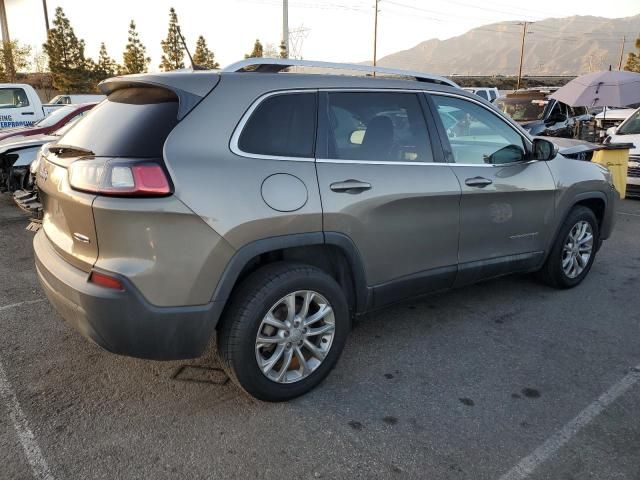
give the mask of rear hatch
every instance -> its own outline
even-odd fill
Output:
[[[162,86],[146,83],[139,76],[134,83],[129,76],[110,80],[101,86],[108,95],[107,100],[95,107],[55,144],[44,147],[36,177],[43,207],[43,230],[58,253],[70,263],[88,273],[98,258],[99,246],[92,208],[93,203],[98,195],[123,196],[141,196],[101,189],[100,185],[111,165],[118,164],[132,165],[152,162],[162,166],[163,148],[166,138],[181,118],[198,103],[199,95],[178,89],[172,85]],[[209,92],[218,81],[209,76]],[[82,179],[78,182],[76,172],[80,172]],[[157,75],[151,77],[155,79],[163,77]],[[173,83],[180,83],[170,77]]]

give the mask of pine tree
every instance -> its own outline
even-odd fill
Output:
[[[205,38],[201,34],[197,40],[196,46],[193,58],[194,63],[198,66],[203,67],[207,69],[215,69],[219,68],[219,63],[215,59],[214,54],[207,46]]]
[[[263,57],[263,46],[258,38],[255,42],[254,44],[253,51],[249,54],[245,54],[245,59],[252,58],[258,58]]]
[[[87,68],[87,64],[84,53],[85,42],[77,38],[71,25],[61,8],[57,6],[53,23],[53,27],[49,31],[47,41],[43,46],[49,58],[49,69],[52,73],[53,79],[53,85],[58,91],[69,92],[86,91],[91,89],[91,73]]]
[[[275,46],[274,44],[268,43],[263,46],[263,49],[262,56],[266,58],[277,58],[279,55],[278,51]]]
[[[628,54],[627,61],[624,67],[624,70],[640,73],[640,37],[638,37],[635,43],[635,47],[638,51],[638,53],[632,52]]]
[[[284,39],[280,44],[279,48],[280,50],[280,55],[279,53],[280,58],[284,59],[289,58],[289,53],[286,45],[284,41]]]
[[[123,54],[123,66],[122,73],[134,74],[137,73],[143,73],[147,71],[147,68],[150,61],[150,58],[146,56],[146,48],[140,40],[136,27],[135,22],[131,20],[128,33],[128,41]]]
[[[0,46],[0,82],[16,82],[16,72],[24,69],[29,66],[29,57],[31,53],[31,46],[27,45],[22,45],[16,40],[8,42],[2,42]]]
[[[183,45],[178,32],[178,19],[174,8],[171,6],[169,14],[169,25],[166,39],[160,42],[164,53],[161,58],[160,68],[164,71],[168,71],[185,68],[185,66],[183,61],[184,55]]]
[[[115,75],[118,67],[115,61],[109,56],[105,45],[103,41],[101,44],[97,62],[94,65],[92,70],[94,75],[94,79],[98,82],[107,78],[111,77]]]

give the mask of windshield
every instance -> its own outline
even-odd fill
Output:
[[[73,112],[76,107],[62,107],[53,111],[48,115],[41,120],[35,123],[36,126],[41,127],[48,127],[53,125],[57,123],[69,114]]]
[[[495,105],[502,111],[513,119],[519,122],[540,120],[543,119],[545,107],[548,102],[547,100],[540,98],[500,98],[495,101]]]
[[[617,131],[617,134],[622,135],[636,134],[640,134],[640,109],[638,109],[624,122],[620,126]]]

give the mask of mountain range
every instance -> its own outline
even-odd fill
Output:
[[[626,36],[624,62],[629,51],[633,51],[635,40],[640,34],[640,15],[615,19],[590,16],[576,16],[561,18],[550,18],[527,25],[523,75],[577,75],[605,69],[618,67],[623,36]],[[518,71],[523,27],[523,23],[510,21],[491,24],[472,29],[464,34],[444,40],[429,39],[409,49],[397,52],[379,59],[377,65],[389,67],[431,72],[446,75],[516,75]]]

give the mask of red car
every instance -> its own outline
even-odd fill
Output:
[[[30,136],[40,134],[48,134],[57,130],[79,116],[84,115],[84,113],[94,107],[97,103],[85,103],[81,104],[66,105],[55,110],[45,117],[31,126],[20,127],[4,129],[0,130],[0,141],[12,137]]]

